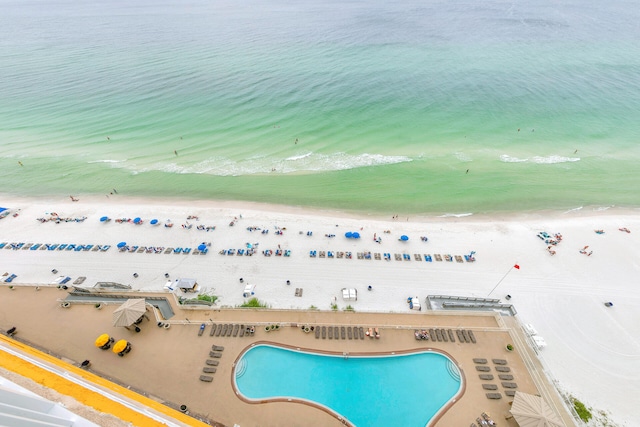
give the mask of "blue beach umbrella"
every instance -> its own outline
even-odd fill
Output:
[[[100,218],[100,222],[104,222],[108,221],[109,218],[106,216],[104,216]]]
[[[117,245],[118,248],[122,248],[122,247],[126,246],[126,242],[119,242]]]
[[[409,237],[405,235],[402,235],[400,238],[400,240],[404,241],[408,241],[409,239]]]
[[[346,232],[345,235],[346,238],[351,238],[353,237],[353,233],[351,232]]]
[[[137,224],[141,222],[141,218],[140,217],[136,217],[133,221],[134,224]]]
[[[358,232],[354,232],[353,231],[352,236],[354,239],[358,239],[360,238],[360,234]]]
[[[152,219],[150,222],[151,225],[155,225],[158,224],[159,221],[156,219]]]
[[[206,249],[208,247],[204,244],[201,244],[196,248],[200,251],[202,251]]]

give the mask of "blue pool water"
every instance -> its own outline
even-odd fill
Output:
[[[460,373],[454,363],[444,355],[431,352],[422,352],[403,355],[359,357],[353,356],[333,356],[297,351],[266,345],[250,348],[241,358],[236,366],[236,385],[241,394],[248,399],[291,398],[308,400],[325,406],[357,426],[379,426],[402,425],[408,427],[424,427],[437,412],[458,393],[461,387]]]

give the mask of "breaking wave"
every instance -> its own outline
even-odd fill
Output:
[[[414,161],[411,157],[401,156],[387,156],[379,154],[370,154],[366,153],[355,155],[344,153],[322,154],[310,152],[304,154],[292,156],[282,159],[276,159],[268,157],[257,157],[240,160],[236,160],[220,157],[212,158],[188,165],[183,165],[175,163],[159,163],[141,168],[134,167],[138,172],[157,171],[180,174],[207,174],[221,176],[234,176],[264,174],[275,174],[310,173],[345,170],[366,167],[388,165]]]
[[[442,218],[447,218],[454,217],[458,218],[471,216],[474,214],[472,213],[464,213],[456,214],[452,213],[448,213],[446,214],[440,215],[437,217]]]
[[[102,163],[107,163],[114,164],[126,162],[126,159],[124,160],[102,159],[104,160],[98,160],[90,161],[86,162],[89,164]]]
[[[552,164],[572,162],[576,162],[582,160],[577,157],[568,157],[553,155],[544,157],[542,156],[535,156],[531,158],[523,158],[525,159],[510,156],[505,154],[500,156],[500,161],[507,163],[523,163],[527,162],[539,164]]]

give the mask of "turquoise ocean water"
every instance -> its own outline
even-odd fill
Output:
[[[377,213],[482,213],[573,208],[579,206],[640,206],[640,9],[633,1],[475,1],[471,2],[278,0],[270,1],[59,1],[5,0],[0,5],[0,191],[23,195],[108,194],[115,187],[120,194],[256,201]]]

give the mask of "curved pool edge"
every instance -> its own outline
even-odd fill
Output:
[[[231,378],[231,386],[234,393],[238,399],[248,404],[262,404],[276,402],[297,403],[306,405],[320,410],[330,415],[335,418],[344,425],[351,427],[357,427],[341,415],[330,408],[313,401],[297,398],[277,397],[265,399],[250,399],[245,397],[238,388],[236,382],[236,368],[240,359],[243,357],[246,352],[255,347],[263,345],[297,351],[335,356],[344,356],[343,352],[332,351],[296,346],[270,341],[256,341],[246,347],[239,352],[232,365]],[[457,393],[437,411],[424,427],[431,427],[435,426],[445,413],[454,406],[457,401],[463,396],[466,390],[466,377],[460,365],[452,355],[443,350],[426,347],[393,351],[379,352],[349,352],[349,356],[358,356],[362,357],[373,356],[389,356],[428,352],[437,353],[446,356],[457,367],[460,374],[460,387]]]

